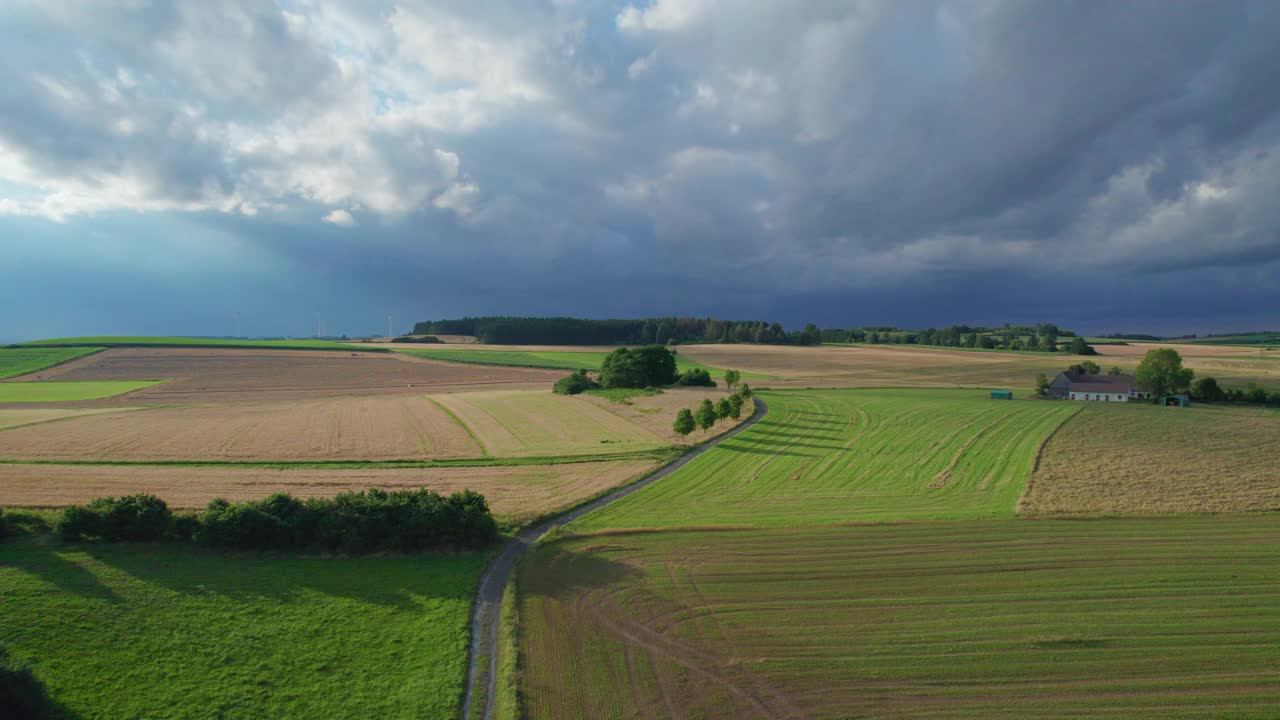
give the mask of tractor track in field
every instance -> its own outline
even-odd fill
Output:
[[[762,400],[753,396],[754,409],[752,415],[735,428],[687,452],[672,462],[632,483],[519,533],[492,561],[481,576],[473,607],[467,677],[462,714],[463,720],[469,720],[473,704],[478,701],[483,703],[482,718],[492,720],[496,696],[498,644],[500,609],[505,587],[517,562],[530,547],[549,532],[631,494],[668,476],[702,453],[745,430],[763,418],[768,408]],[[480,660],[483,656],[488,660],[488,670],[485,688],[477,687]]]

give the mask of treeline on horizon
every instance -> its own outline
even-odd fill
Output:
[[[897,328],[893,326],[872,326],[844,329],[820,329],[810,322],[800,331],[786,331],[780,323],[761,321],[730,321],[711,318],[670,317],[624,320],[597,320],[561,317],[547,318],[500,316],[418,322],[414,328],[413,335],[473,335],[483,344],[537,345],[663,345],[677,343],[749,343],[791,345],[815,345],[824,343],[913,344],[993,349],[1044,350],[1057,349],[1059,339],[1072,340],[1077,334],[1050,323],[993,327],[960,325],[919,330]]]

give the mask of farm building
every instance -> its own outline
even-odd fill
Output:
[[[1160,398],[1159,404],[1163,406],[1172,407],[1189,407],[1191,403],[1189,396],[1182,394],[1177,394],[1173,395],[1167,395]]]
[[[1013,392],[1008,390],[993,390],[991,393],[991,399],[1014,400]]]
[[[1126,402],[1131,400],[1151,398],[1151,394],[1138,388],[1132,375],[1091,375],[1069,372],[1060,372],[1048,387],[1048,396],[1052,398],[1089,401]]]

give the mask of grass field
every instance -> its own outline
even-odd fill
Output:
[[[471,594],[486,557],[481,554],[344,559],[202,553],[195,549],[159,546],[46,547],[30,539],[0,544],[0,634],[14,656],[28,661],[56,699],[82,720],[161,718],[443,718],[456,716],[464,679]]]
[[[446,410],[469,431],[486,454],[497,457],[513,457],[583,453],[631,452],[657,449],[668,445],[663,439],[648,430],[582,398],[558,395],[545,391],[494,391],[435,395],[429,398]]]
[[[1257,409],[1195,405],[1188,409],[1156,407],[1145,403],[1104,404],[1084,403],[1080,412],[1064,424],[1046,446],[1019,511],[1034,514],[1135,514],[1280,510],[1280,470],[1276,462],[1280,420]]]
[[[145,381],[124,381],[14,382],[0,383],[0,403],[62,402],[88,400],[112,397],[165,382],[164,380],[149,380]]]
[[[569,526],[574,529],[727,525],[777,526],[835,522],[1011,516],[1041,441],[1080,406],[1073,404],[1030,401],[994,401],[982,392],[962,390],[842,390],[834,391],[775,391],[762,394],[771,410],[759,424],[697,458],[670,477]]]
[[[0,379],[23,375],[66,362],[102,350],[98,347],[78,347],[76,348],[0,348]]]
[[[293,339],[265,340],[203,338],[173,336],[86,336],[40,340],[21,343],[15,347],[29,346],[45,348],[94,346],[103,347],[129,347],[152,346],[175,347],[217,347],[242,348],[353,350],[351,346],[343,343],[323,340]],[[385,348],[365,347],[360,349],[376,352],[385,352]]]
[[[523,707],[530,718],[802,717],[1021,718],[1273,718],[1280,700],[1280,519],[1270,515],[1202,519],[1070,521],[1007,520],[743,531],[630,533],[578,537],[542,545],[519,568]]]
[[[599,371],[608,351],[531,351],[509,350],[449,349],[407,349],[395,348],[395,351],[415,356],[444,361],[475,364],[574,370],[581,369]],[[720,383],[724,369],[704,365],[677,353],[677,370],[682,373],[692,369],[705,369]],[[743,372],[742,376],[749,380],[768,379],[768,375]]]

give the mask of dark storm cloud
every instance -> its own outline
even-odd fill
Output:
[[[1045,2],[791,3],[666,0],[644,3],[329,3],[283,0],[279,3],[20,3],[0,11],[0,55],[10,79],[0,90],[0,229],[25,248],[30,283],[57,272],[70,247],[94,248],[97,274],[86,268],[87,287],[192,288],[187,303],[232,293],[285,317],[346,313],[353,328],[389,310],[406,317],[491,312],[606,314],[692,313],[843,324],[893,322],[922,325],[1050,319],[1088,329],[1189,329],[1266,324],[1280,301],[1280,96],[1280,6],[1273,2]],[[297,277],[340,283],[353,291],[339,310]],[[136,256],[168,251],[173,259],[154,278]],[[57,242],[27,241],[43,217],[59,222],[39,232]],[[290,276],[271,291],[261,267]],[[202,273],[211,256],[222,270]]]

